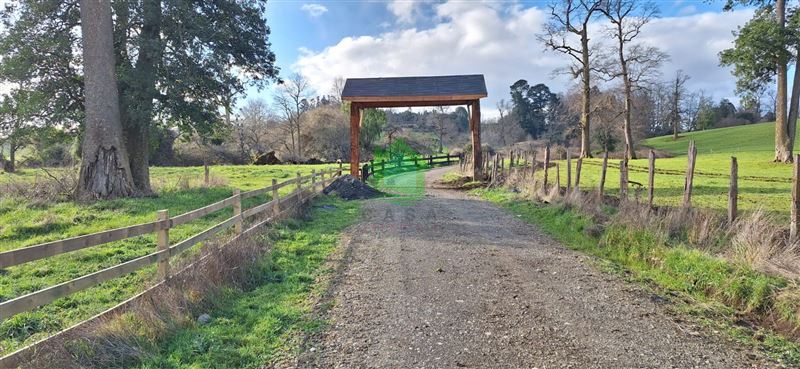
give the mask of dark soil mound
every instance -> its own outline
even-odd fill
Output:
[[[360,199],[364,199],[381,196],[384,194],[350,175],[345,175],[338,178],[324,189],[324,194],[334,194],[346,200]]]

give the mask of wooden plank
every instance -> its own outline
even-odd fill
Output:
[[[342,100],[347,101],[361,103],[421,103],[428,104],[425,106],[438,106],[438,103],[443,102],[451,102],[455,101],[460,102],[480,99],[486,97],[486,94],[461,94],[457,95],[431,95],[409,96],[351,96],[343,97]]]
[[[81,291],[122,275],[128,274],[158,261],[167,251],[159,251],[102,270],[53,286],[34,292],[0,303],[0,320],[8,318],[19,313],[24,312],[43,305],[65,296]]]
[[[738,163],[736,157],[731,157],[730,180],[728,199],[728,221],[732,224],[735,220],[737,216],[738,208]],[[793,192],[793,201],[796,197],[795,190]],[[795,168],[797,167],[797,163],[795,163]]]
[[[100,245],[107,243],[152,233],[161,228],[168,227],[170,223],[156,221],[132,226],[114,229],[70,238],[22,248],[7,251],[0,253],[0,268],[4,268],[57,255],[62,254]]]
[[[792,200],[790,220],[790,238],[795,241],[798,237],[798,226],[800,223],[800,155],[795,155],[793,167],[792,196]]]
[[[652,207],[654,200],[654,187],[655,165],[655,154],[653,150],[650,150],[648,156],[648,206]]]
[[[599,195],[601,199],[604,195],[604,186],[606,178],[608,159],[608,151],[604,152],[603,158],[599,183]]]
[[[688,154],[688,162],[685,180],[684,192],[683,205],[685,207],[691,207],[691,199],[693,183],[693,179],[695,167],[697,151],[694,141],[690,141],[689,145]]]
[[[169,253],[166,252],[162,254],[165,256],[158,261],[158,278],[161,280],[165,280],[169,278],[170,274]],[[157,251],[159,252],[168,250],[169,246],[169,228],[165,228],[157,231]],[[168,210],[160,210],[157,214],[157,220],[162,221],[169,220]]]
[[[171,227],[183,224],[230,206],[233,206],[236,200],[236,196],[232,196],[230,197],[215,203],[206,206],[202,208],[179,215],[171,219]]]
[[[206,240],[216,234],[234,225],[240,218],[240,216],[234,216],[224,221],[186,239],[174,245],[169,248],[169,256],[172,257],[193,246],[198,243]]]

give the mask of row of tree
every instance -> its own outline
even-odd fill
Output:
[[[182,134],[209,141],[224,124],[229,114],[220,114],[220,105],[229,113],[236,98],[249,85],[261,86],[277,79],[278,71],[268,38],[270,33],[265,17],[266,0],[243,1],[229,0],[210,2],[196,0],[22,0],[7,5],[0,13],[3,25],[0,35],[0,82],[13,86],[4,103],[2,124],[7,130],[23,136],[25,131],[46,127],[70,130],[80,136],[81,173],[77,193],[83,199],[151,194],[149,175],[151,131],[157,126],[178,129]],[[9,140],[12,154],[18,145],[17,136]]]

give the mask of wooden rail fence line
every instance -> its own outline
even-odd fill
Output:
[[[272,209],[274,214],[278,214],[284,203],[290,200],[303,201],[303,184],[310,183],[307,189],[316,194],[319,183],[324,188],[326,183],[341,175],[341,169],[333,169],[302,176],[298,172],[296,178],[279,183],[274,180],[271,186],[246,192],[235,190],[232,196],[201,208],[171,218],[166,210],[157,211],[156,220],[152,222],[100,232],[8,251],[0,253],[0,269],[129,238],[156,232],[156,251],[152,253],[52,286],[11,299],[0,303],[0,319],[5,319],[22,312],[29,311],[35,308],[71,294],[92,287],[109,280],[141,269],[151,264],[158,263],[159,278],[169,278],[169,259],[233,226],[236,234],[242,234],[245,219]],[[201,232],[170,246],[169,241],[169,229],[223,209],[228,207],[233,207],[233,216]],[[272,192],[272,200],[268,202],[243,211],[241,200],[267,193]],[[293,192],[282,198],[278,196],[278,189],[293,184],[297,187]],[[332,174],[327,179],[323,178],[325,174]],[[318,183],[316,177],[322,177]]]

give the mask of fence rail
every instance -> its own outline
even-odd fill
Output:
[[[372,160],[362,166],[362,177],[366,178],[389,169],[416,166],[427,163],[427,165],[432,166],[436,164],[450,164],[454,162],[463,162],[463,158],[459,155],[455,155],[445,154],[447,155],[435,156],[430,155],[426,157],[404,157],[398,160],[390,160],[388,161],[384,159],[377,161]]]
[[[169,277],[169,259],[227,229],[235,226],[237,234],[242,234],[244,220],[272,209],[275,216],[281,213],[281,205],[291,200],[301,203],[305,192],[310,190],[310,197],[315,196],[318,188],[323,188],[342,173],[341,167],[301,176],[298,172],[297,177],[278,183],[273,179],[273,185],[243,193],[235,190],[233,196],[195,210],[169,218],[165,210],[159,211],[157,221],[84,235],[8,251],[0,253],[0,268],[5,268],[108,243],[148,234],[157,233],[157,243],[155,252],[52,286],[11,299],[0,303],[0,319],[5,319],[17,314],[28,311],[58,299],[94,286],[117,277],[134,272],[155,263],[159,263],[159,277],[165,280]],[[232,206],[235,214],[224,221],[173,245],[169,246],[168,230],[177,226],[216,212]],[[272,200],[243,211],[241,200],[267,193],[272,192]],[[298,186],[294,191],[283,197],[278,196],[277,190],[289,185]],[[306,182],[310,184],[307,188],[302,187]]]

